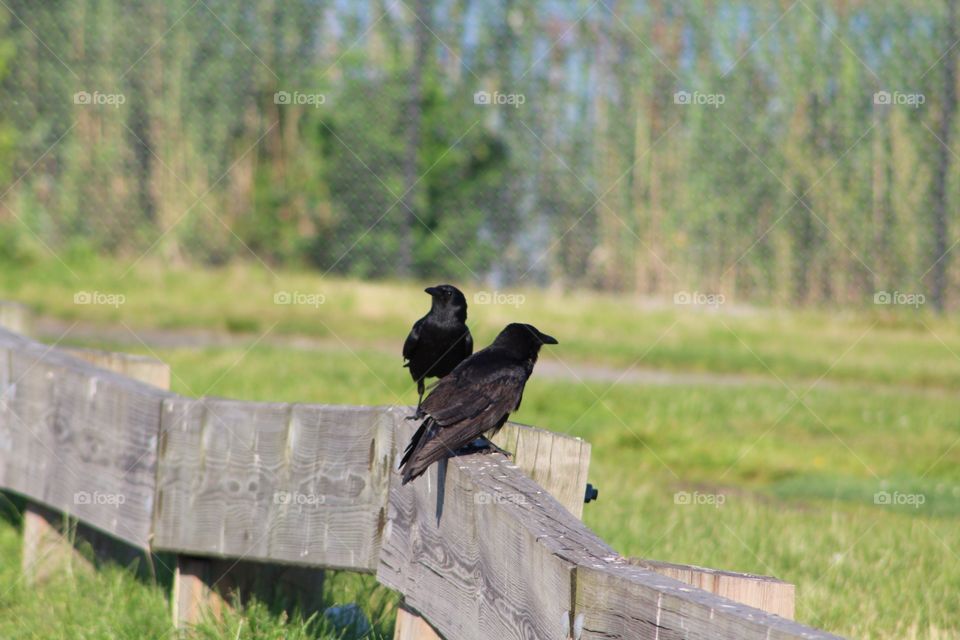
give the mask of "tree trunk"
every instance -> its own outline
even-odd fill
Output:
[[[933,260],[936,261],[932,268],[932,287],[931,296],[935,309],[942,312],[945,306],[946,276],[949,259],[947,255],[947,181],[951,165],[950,137],[956,105],[956,56],[951,48],[943,62],[943,85],[944,93],[938,134],[941,143],[938,147],[937,162],[933,183]],[[951,47],[956,41],[957,0],[948,0],[948,16],[944,41]]]
[[[403,203],[403,224],[400,235],[399,260],[398,268],[400,276],[408,276],[412,274],[413,258],[414,232],[417,223],[416,209],[418,201],[415,184],[418,179],[418,154],[421,136],[423,78],[428,56],[431,35],[429,26],[431,21],[432,9],[430,0],[417,0],[415,10],[417,16],[414,20],[415,38],[415,47],[414,58],[410,72],[407,133],[407,138],[403,169],[405,194],[402,199]]]

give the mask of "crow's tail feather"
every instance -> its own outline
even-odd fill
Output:
[[[428,427],[427,423],[433,420],[429,418],[423,422],[412,437],[406,448],[403,456],[400,462],[398,469],[402,469],[409,460],[412,454],[416,449]]]
[[[428,416],[421,424],[411,439],[400,462],[399,469],[403,471],[403,479],[402,483],[406,484],[422,474],[423,469],[415,470],[411,463],[411,459],[416,452],[420,449],[433,433],[436,427],[435,421]]]

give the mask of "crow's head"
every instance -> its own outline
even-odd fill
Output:
[[[446,311],[455,314],[462,320],[466,319],[467,302],[465,297],[461,291],[452,285],[445,284],[435,286],[426,288],[425,292],[429,294],[432,298],[432,309],[440,311]]]
[[[504,328],[497,337],[493,344],[508,349],[520,357],[531,357],[535,359],[541,347],[546,344],[559,344],[555,338],[540,331],[534,325],[519,323],[511,323]]]

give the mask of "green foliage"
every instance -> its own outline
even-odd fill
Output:
[[[152,252],[171,262],[222,265],[238,260],[299,265],[355,277],[416,277],[616,289],[670,296],[678,290],[720,291],[742,300],[819,305],[862,305],[878,290],[925,291],[935,262],[955,284],[958,276],[949,256],[935,255],[939,235],[930,219],[936,174],[946,169],[948,205],[956,200],[959,175],[938,155],[946,57],[958,55],[946,38],[943,2],[927,0],[901,5],[817,0],[789,7],[743,1],[617,4],[616,11],[584,11],[579,3],[461,3],[439,0],[418,20],[409,4],[391,8],[381,2],[190,2],[179,0],[134,6],[121,2],[42,3],[12,0],[0,18],[0,183],[6,222],[24,226],[57,253],[79,238],[97,252],[119,256]],[[77,90],[124,96],[122,105],[78,105],[71,98]],[[874,104],[876,91],[923,95],[922,106]],[[524,97],[518,106],[474,104],[479,91]],[[674,102],[677,90],[724,98],[717,107]],[[309,103],[277,104],[278,93],[323,98]],[[426,32],[424,56],[415,54]]]
[[[17,132],[8,116],[5,112],[0,118],[0,185],[8,185],[13,175],[10,169],[13,165],[14,154],[17,147]],[[4,82],[8,75],[16,53],[16,44],[14,38],[10,37],[9,26],[12,17],[6,12],[2,12],[0,16],[0,83]]]

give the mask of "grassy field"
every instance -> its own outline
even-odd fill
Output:
[[[624,554],[774,575],[798,585],[798,620],[855,638],[960,638],[955,602],[960,598],[960,423],[954,393],[960,378],[960,331],[954,319],[933,316],[921,309],[883,307],[871,312],[757,310],[730,305],[707,309],[590,294],[511,291],[513,304],[471,304],[470,323],[478,344],[485,344],[507,320],[531,321],[561,340],[543,354],[560,376],[533,376],[516,420],[584,437],[594,445],[590,480],[601,489],[600,500],[585,508],[586,523]],[[239,267],[218,271],[181,271],[144,263],[125,273],[128,265],[66,258],[77,277],[58,264],[38,263],[30,271],[2,269],[0,299],[16,299],[65,322],[57,327],[101,327],[78,342],[156,355],[173,365],[173,389],[188,395],[217,395],[249,399],[347,403],[410,404],[416,396],[397,352],[407,328],[429,303],[418,284],[372,284]],[[0,636],[46,637],[56,621],[70,621],[71,637],[148,637],[168,634],[164,589],[138,582],[120,570],[69,578],[34,595],[16,580],[18,543],[14,526],[0,521],[0,582],[14,585],[0,600]],[[211,637],[326,637],[317,621],[285,620],[254,606],[201,631]],[[330,603],[359,601],[387,635],[393,599],[366,579],[340,576],[330,582]],[[641,377],[596,376],[599,367],[611,372],[659,370],[699,374],[694,381],[646,381]],[[74,304],[77,292],[124,295],[120,305]],[[198,330],[232,332],[236,340],[225,346],[207,347]],[[183,339],[158,346],[150,338],[160,330]],[[285,293],[306,304],[275,304],[275,295]],[[90,613],[106,607],[115,612],[105,621]]]

